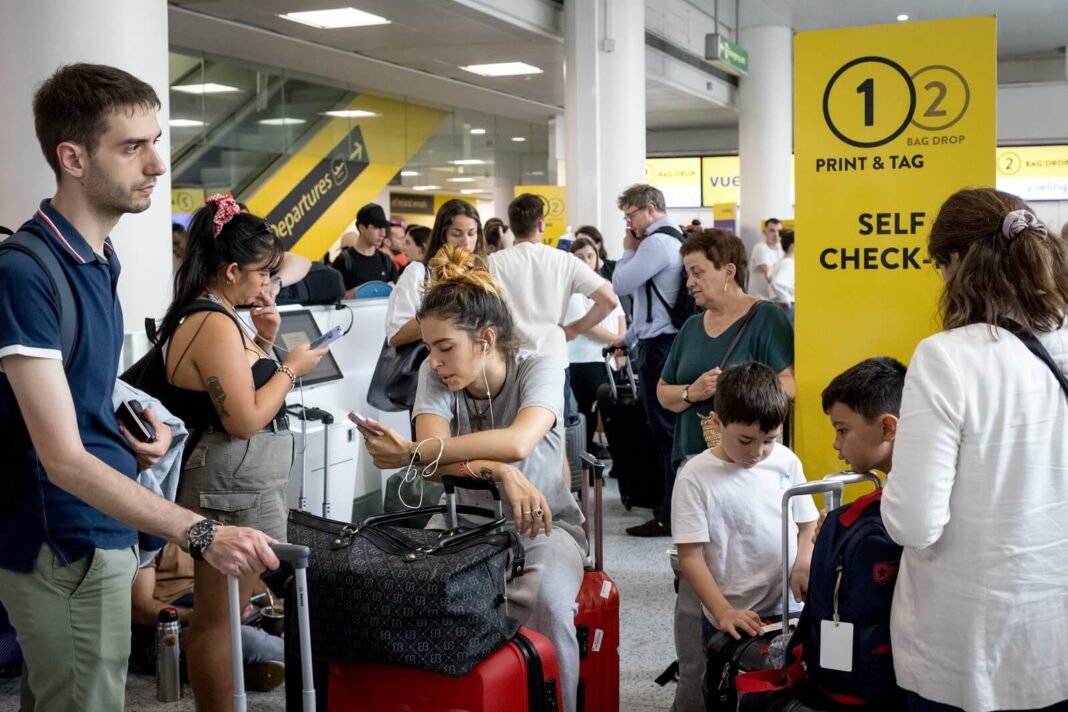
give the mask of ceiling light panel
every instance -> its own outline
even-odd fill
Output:
[[[390,24],[388,19],[349,7],[332,9],[311,11],[294,12],[278,15],[282,18],[319,29],[335,29]]]
[[[535,66],[520,62],[506,62],[501,63],[461,66],[460,69],[483,76],[492,77],[513,76],[535,74],[540,74],[543,70]]]
[[[376,117],[380,114],[364,110],[354,109],[349,109],[345,110],[336,110],[324,112],[324,115],[339,118],[355,118]]]
[[[202,84],[196,84],[178,85],[171,87],[172,90],[184,93],[199,95],[208,94],[214,94],[240,92],[239,88],[231,86],[214,83],[204,83]]]
[[[306,120],[292,117],[280,117],[278,118],[272,118],[260,120],[258,123],[262,125],[271,126],[283,126],[298,125],[306,123]]]

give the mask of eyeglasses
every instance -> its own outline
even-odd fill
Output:
[[[625,221],[633,221],[633,216],[637,213],[642,212],[642,208],[636,208],[629,212],[625,212]]]

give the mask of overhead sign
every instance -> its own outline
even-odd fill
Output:
[[[711,207],[717,204],[726,203],[737,204],[739,200],[741,180],[740,175],[740,160],[738,156],[727,156],[705,157],[701,159],[702,163],[702,206]]]
[[[938,329],[937,302],[942,282],[926,255],[926,238],[940,205],[962,186],[993,186],[996,113],[996,24],[993,16],[798,33],[795,38],[794,84],[797,250],[797,299],[795,349],[797,412],[796,448],[810,476],[819,477],[842,467],[830,445],[835,435],[822,408],[820,394],[834,376],[867,357],[890,355],[907,363],[918,341]]]
[[[663,191],[667,208],[682,207],[698,207],[701,203],[701,159],[694,157],[687,158],[661,158],[647,159],[645,163],[645,182]]]
[[[252,213],[266,216],[289,250],[313,259],[320,257],[353,222],[359,207],[375,199],[435,130],[447,113],[373,95],[358,95],[346,108],[363,110],[372,115],[359,118],[324,118],[311,138],[244,198]]]
[[[172,188],[171,192],[172,204],[171,210],[172,215],[189,214],[194,212],[204,205],[205,197],[205,190],[202,188]]]
[[[997,188],[1012,193],[1027,201],[1068,200],[1068,146],[1058,145],[1028,146],[1006,147],[997,149]]]
[[[435,215],[434,195],[422,193],[402,193],[392,192],[390,196],[390,214],[421,215]]]
[[[724,71],[737,76],[745,76],[748,72],[748,53],[745,49],[731,41],[724,34],[706,34],[705,59]]]

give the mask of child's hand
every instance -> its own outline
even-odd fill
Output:
[[[816,524],[815,531],[813,535],[812,540],[813,544],[815,544],[817,538],[827,517],[827,511],[823,510],[820,514]]]
[[[750,610],[739,610],[731,608],[717,616],[717,628],[729,634],[736,640],[740,640],[742,632],[754,636],[761,635],[762,622],[758,614]]]
[[[789,578],[789,587],[794,596],[795,601],[800,602],[804,600],[807,595],[807,593],[810,570],[808,565],[801,566],[799,562],[794,565]],[[789,612],[783,612],[785,616]]]

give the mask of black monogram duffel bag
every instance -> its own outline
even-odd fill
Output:
[[[289,511],[288,542],[311,548],[308,582],[313,658],[324,661],[382,663],[408,666],[460,677],[513,637],[519,625],[506,616],[505,582],[523,573],[524,553],[516,533],[502,530],[499,494],[491,483],[465,478],[445,477],[447,505],[373,516],[358,525],[334,521],[296,510]],[[455,504],[455,486],[485,488],[494,493],[498,511]],[[413,529],[397,526],[405,519],[435,513],[449,513],[451,529]],[[489,517],[491,521],[477,528],[457,529],[455,513]]]

